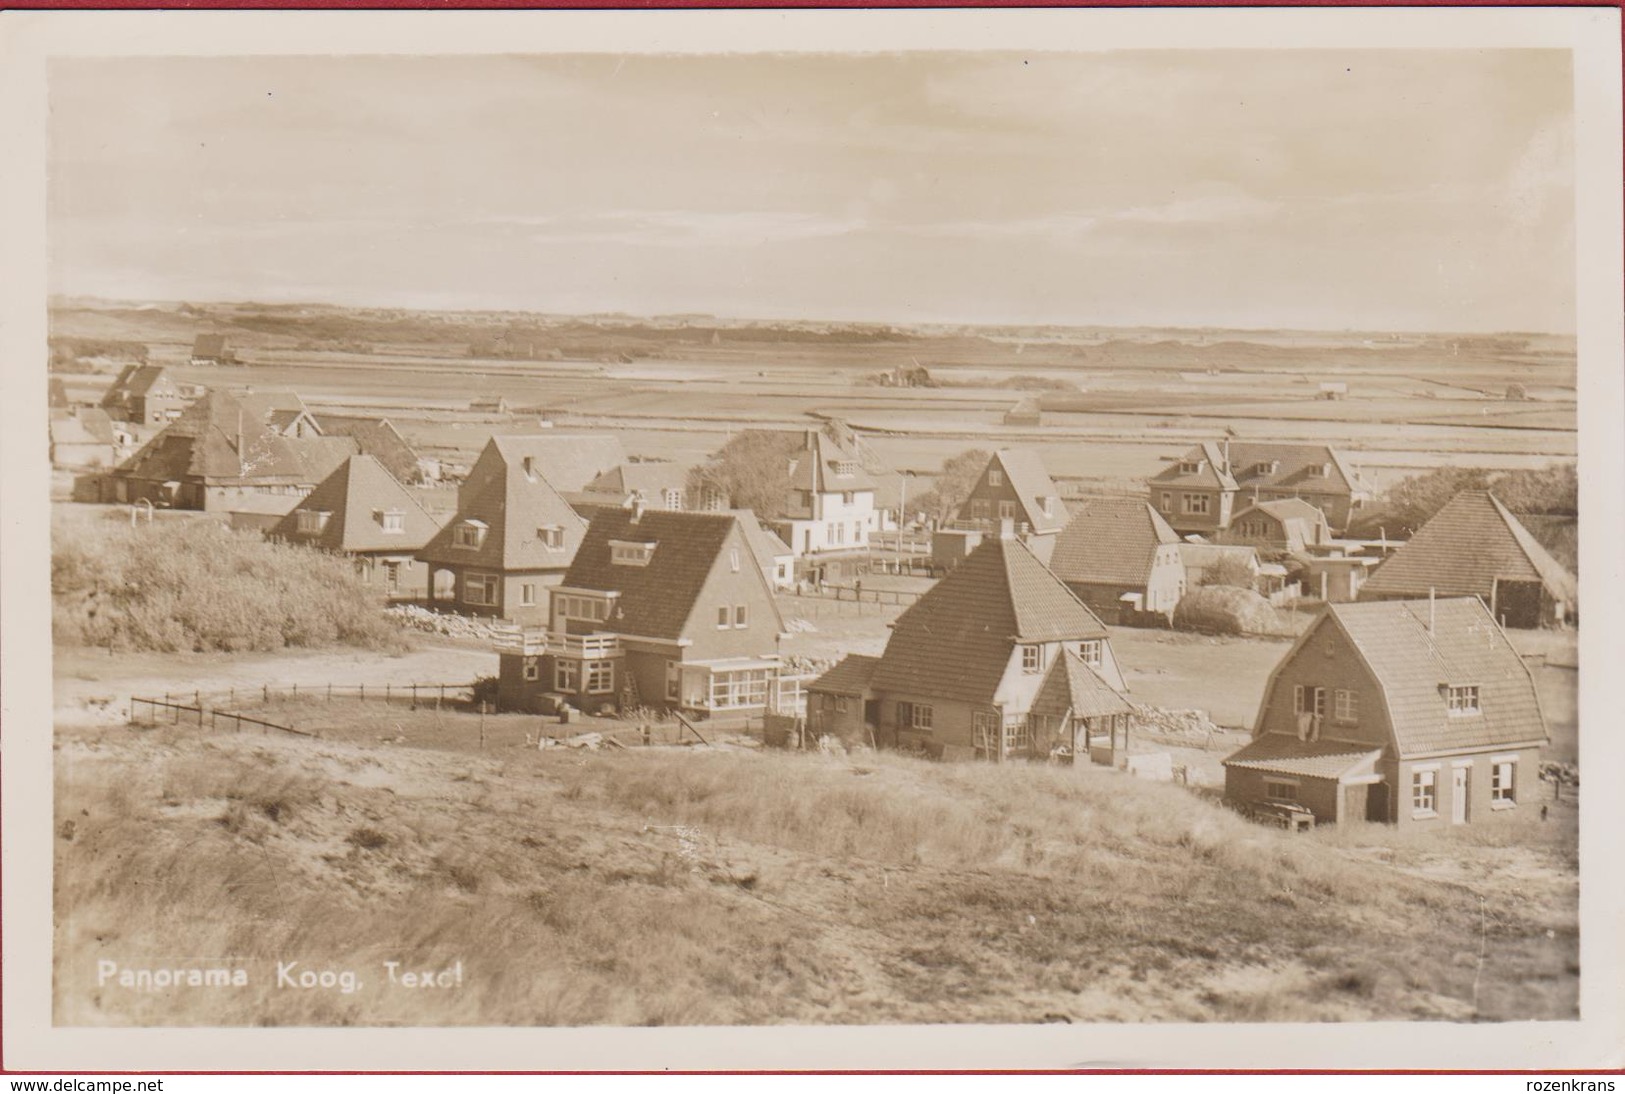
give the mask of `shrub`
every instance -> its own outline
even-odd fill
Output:
[[[1172,616],[1175,628],[1231,635],[1272,633],[1278,629],[1275,612],[1266,599],[1256,592],[1227,585],[1208,585],[1188,592],[1179,601]]]
[[[381,599],[360,583],[349,560],[300,547],[271,543],[254,534],[232,531],[209,520],[158,523],[134,528],[74,528],[71,540],[58,532],[52,547],[53,621],[56,638],[65,642],[163,652],[194,651],[259,651],[340,644],[403,650],[406,638],[383,616]]]
[[[1226,555],[1203,570],[1199,583],[1201,587],[1218,586],[1226,586],[1250,590],[1254,588],[1255,578],[1253,569],[1245,559],[1231,555]]]

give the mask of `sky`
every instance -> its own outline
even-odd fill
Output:
[[[380,306],[916,322],[1440,331],[1574,331],[1575,274],[1572,75],[1568,53],[1550,50],[1279,51],[495,56],[76,59],[53,62],[49,88],[49,282],[52,293],[146,300],[309,302]]]

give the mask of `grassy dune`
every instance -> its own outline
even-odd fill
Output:
[[[475,754],[170,729],[59,730],[57,751],[55,1018],[59,1024],[655,1024],[1572,1018],[1578,989],[1572,817],[1390,846],[1386,828],[1295,837],[1249,824],[1192,792],[1095,770],[940,765],[891,756],[840,758],[703,749]],[[130,968],[193,965],[203,958],[234,958],[251,972],[248,988],[142,990],[97,983],[99,960]],[[275,986],[275,961],[355,971],[363,987],[354,993]],[[428,990],[388,986],[383,961],[418,968],[462,967],[462,985]]]

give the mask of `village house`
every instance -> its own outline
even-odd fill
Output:
[[[1029,714],[1047,672],[1067,651],[1075,654],[1110,687],[1121,692],[1124,686],[1104,624],[1018,538],[988,538],[898,618],[870,685],[878,712],[877,740],[882,744],[952,758],[978,757],[997,760],[1046,754],[1034,739]]]
[[[778,644],[784,628],[771,588],[753,556],[742,518],[735,514],[647,510],[636,506],[623,510],[606,510],[594,518],[562,584],[553,591],[546,627],[515,628],[498,639],[500,705],[505,709],[535,711],[546,705],[542,696],[554,696],[586,712],[645,707],[707,717],[758,714],[776,700],[779,672]]]
[[[1228,529],[1238,508],[1283,498],[1300,498],[1323,512],[1332,531],[1341,533],[1370,496],[1357,473],[1335,449],[1325,446],[1229,441],[1199,444],[1148,481],[1150,501],[1180,535],[1216,533]]]
[[[729,510],[741,520],[754,555],[769,583],[775,590],[791,588],[795,584],[794,569],[794,556],[788,545],[749,509]]]
[[[1225,760],[1227,800],[1244,809],[1273,805],[1308,808],[1321,823],[1367,820],[1409,826],[1478,823],[1532,801],[1538,784],[1540,753],[1549,736],[1530,671],[1488,610],[1475,596],[1454,598],[1329,605],[1287,653],[1269,678],[1251,742]]]
[[[351,556],[364,583],[379,587],[388,599],[406,599],[421,596],[426,582],[416,578],[416,555],[439,530],[439,525],[380,461],[369,455],[351,456],[275,524],[269,534],[278,540]]]
[[[105,410],[89,407],[79,407],[64,411],[52,411],[49,424],[50,462],[54,467],[79,469],[108,468],[118,461],[121,450],[121,437],[127,441],[128,433],[121,434]]]
[[[1331,543],[1332,535],[1324,513],[1301,498],[1284,498],[1251,505],[1235,514],[1228,529],[1216,535],[1215,539],[1220,543],[1252,545],[1268,557],[1305,553],[1317,548],[1325,548]]]
[[[1056,537],[1049,563],[1050,570],[1097,615],[1118,623],[1167,622],[1187,586],[1178,535],[1143,497],[1084,497],[1069,500],[1072,517]]]
[[[422,462],[415,451],[388,419],[325,413],[313,416],[316,426],[323,436],[344,436],[354,439],[360,453],[375,458],[400,485],[423,482],[426,478]]]
[[[578,494],[571,497],[573,504],[579,497],[584,504],[623,507],[639,501],[649,509],[682,510],[686,508],[688,467],[674,461],[634,461],[619,464],[595,476]]]
[[[768,519],[775,532],[789,545],[796,562],[798,576],[815,582],[834,581],[856,575],[867,562],[869,537],[878,528],[879,518],[875,503],[875,481],[865,469],[855,448],[816,430],[808,430],[799,449],[792,455],[787,496],[780,512]]]
[[[1403,599],[1429,595],[1430,591],[1442,596],[1474,595],[1483,600],[1496,619],[1508,627],[1529,628],[1575,620],[1579,595],[1575,577],[1564,568],[1493,494],[1485,491],[1463,491],[1450,500],[1402,546],[1378,566],[1358,593],[1361,600]]]
[[[548,429],[541,432],[503,435],[503,439],[512,445],[523,445],[524,453],[531,457],[535,466],[555,490],[566,496],[581,494],[599,476],[627,463],[628,457],[619,439],[609,434],[564,432]]]
[[[201,388],[175,382],[166,369],[156,365],[126,365],[101,398],[100,406],[115,420],[146,426],[163,426],[177,418],[181,412],[201,395]]]
[[[809,734],[815,739],[824,736],[833,736],[849,743],[866,743],[871,726],[879,721],[878,706],[870,685],[881,658],[862,654],[849,654],[807,685],[806,723]]]
[[[429,565],[427,592],[429,602],[468,614],[493,616],[530,625],[549,620],[549,589],[563,581],[587,528],[544,473],[555,447],[527,435],[491,437],[459,489],[457,512],[420,551],[417,558]]]
[[[234,351],[228,350],[225,335],[216,333],[203,333],[196,336],[190,358],[190,365],[197,366],[235,365],[239,362]]]
[[[308,416],[290,416],[277,401],[210,390],[106,477],[103,495],[105,501],[126,502],[149,501],[156,506],[226,512],[240,500],[259,494],[287,503],[278,513],[285,513],[358,448],[352,438],[324,438],[313,427],[306,432],[302,424]]]
[[[1066,525],[1069,512],[1038,453],[1027,450],[1002,449],[994,453],[961,504],[954,523],[956,527],[997,533],[1006,522],[1011,522],[1017,534],[1029,538],[1029,544],[1040,560],[1048,560],[1054,548],[1056,534]]]

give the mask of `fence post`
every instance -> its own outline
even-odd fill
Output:
[[[292,686],[292,697],[297,701],[298,691],[298,687],[296,681]]]
[[[269,685],[265,684],[262,688],[263,700],[267,705],[269,702]]]
[[[391,685],[386,682],[385,695],[385,700],[386,704],[391,701]]]
[[[327,701],[330,703],[332,700],[332,686],[331,681],[327,686]]]
[[[436,706],[435,708],[437,712],[441,709],[441,704],[445,697],[445,685],[443,684],[439,686],[439,693],[436,700]]]
[[[362,702],[365,700],[365,687],[364,683],[359,686],[359,698]]]
[[[414,682],[411,686],[412,697],[411,698],[411,709],[415,711],[417,709],[418,701],[418,685]]]

